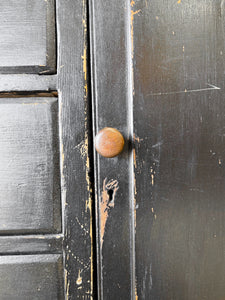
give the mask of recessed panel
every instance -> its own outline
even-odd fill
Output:
[[[21,256],[4,256],[0,257],[0,299],[9,300],[47,300],[59,300],[63,299],[63,276],[62,259],[60,255],[23,255]]]
[[[0,233],[6,234],[23,233],[35,233],[46,232],[50,233],[59,232],[61,228],[60,197],[59,168],[58,133],[58,103],[56,98],[2,98],[0,101],[0,205]]]
[[[55,7],[54,0],[43,1],[37,0],[1,0],[0,7],[0,73],[34,73],[47,74],[55,72],[56,59],[55,54]]]

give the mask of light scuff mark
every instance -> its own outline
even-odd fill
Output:
[[[64,280],[65,288],[66,296],[66,300],[69,300],[69,294],[70,282],[68,278],[68,273],[67,269],[64,269]]]
[[[156,216],[153,206],[151,209],[151,211],[155,219],[157,218],[157,214]]]
[[[151,174],[151,182],[152,186],[154,186],[155,174],[155,172],[153,168],[151,166],[150,170]]]
[[[78,218],[77,216],[76,219],[76,220],[78,224],[79,224],[81,229],[83,230],[85,234],[89,234],[89,232],[85,227],[83,224],[82,225]]]
[[[133,152],[133,158],[135,170],[137,167],[136,156],[136,152],[134,147]]]
[[[143,142],[143,139],[139,137],[134,134],[133,133],[133,138],[134,142],[138,142],[139,144],[142,140]]]
[[[210,87],[206,88],[205,88],[189,90],[186,89],[182,91],[173,91],[169,92],[157,93],[148,94],[145,96],[154,96],[169,95],[178,94],[189,93],[198,92],[207,91],[216,90],[220,90],[221,88],[216,86],[212,84],[207,83],[206,85]]]
[[[131,9],[131,45],[132,49],[131,47],[132,53],[132,57],[133,59],[134,51],[134,15],[138,14],[141,10],[141,9],[135,11]],[[133,6],[135,4],[131,5]],[[133,2],[134,4],[134,1],[132,1]]]
[[[78,279],[77,277],[76,283],[77,285],[81,285],[82,283],[81,270],[79,270],[78,275]]]
[[[85,140],[83,140],[74,148],[77,149],[78,149],[80,153],[83,160],[86,160],[87,154],[87,149],[88,151],[87,147],[88,145]]]
[[[133,177],[134,178],[133,180],[134,198],[134,223],[135,233],[136,231],[136,225],[137,213],[136,211],[138,207],[136,196],[137,196],[136,176],[136,173],[140,173],[140,168],[137,169],[137,156],[135,148],[138,149],[136,148],[140,147],[140,143],[144,140],[141,138],[140,138],[134,134],[133,135],[133,144],[136,146],[133,149],[133,162],[134,166]]]
[[[140,9],[135,11],[134,12],[133,8],[135,4],[135,1],[133,0],[131,0],[130,5],[130,33],[131,39],[130,37],[131,41],[131,51],[132,67],[132,83],[133,91],[133,95],[135,94],[134,87],[134,73],[133,66],[134,50],[134,15],[138,14],[141,10]]]
[[[103,182],[103,187],[101,199],[100,204],[100,233],[101,241],[100,239],[101,247],[102,248],[104,237],[106,224],[109,214],[110,209],[114,207],[115,197],[116,193],[119,188],[118,181],[112,179],[106,183],[107,179],[106,177]],[[111,197],[110,195],[111,192]]]
[[[135,300],[138,300],[137,288],[137,284],[136,283],[135,292]]]
[[[134,200],[133,206],[134,208],[134,224],[135,234],[136,232],[136,214],[137,216],[136,211],[137,204],[136,201],[137,203],[136,197],[137,193],[136,186],[136,176],[135,169],[137,169],[137,160],[135,148],[133,150],[133,162],[134,166],[133,173],[133,182],[134,198],[133,196]],[[135,142],[135,135],[133,137]]]

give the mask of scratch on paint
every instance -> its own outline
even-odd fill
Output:
[[[155,219],[157,218],[156,214],[155,213],[154,208],[152,206],[151,211]]]
[[[87,186],[88,198],[86,201],[86,211],[89,210],[89,214],[90,218],[89,217],[90,225],[90,229],[91,251],[90,255],[91,267],[91,271],[90,269],[91,275],[90,273],[91,277],[90,289],[89,294],[93,294],[93,245],[92,224],[92,200],[91,195],[92,191],[91,188],[91,184],[89,174],[90,168],[90,164],[88,152],[88,119],[87,115],[88,109],[88,88],[87,71],[88,73],[87,66],[87,38],[88,40],[87,31],[87,21],[86,2],[87,1],[83,0],[83,20],[82,18],[83,34],[84,42],[83,49],[83,53],[82,57],[83,63],[84,82],[84,86],[85,116],[85,130],[84,145],[82,149],[84,152],[86,159],[86,182]]]
[[[147,96],[154,96],[167,95],[180,94],[185,93],[198,92],[214,90],[220,90],[221,88],[211,84],[207,83],[207,84],[209,87],[210,88],[197,89],[189,90],[185,89],[184,91],[176,91],[161,93],[157,93],[147,94]]]
[[[83,268],[84,269],[88,269],[90,265],[90,263],[86,264],[82,261],[84,260],[82,260],[78,257],[72,253],[73,254],[71,254],[75,261],[76,260]],[[69,253],[71,253],[71,250],[69,250]]]
[[[75,147],[75,149],[79,149],[82,159],[87,159],[88,143],[86,141],[86,139],[82,141]]]
[[[134,57],[134,16],[140,12],[141,11],[140,9],[135,11],[133,9],[135,2],[136,1],[132,0],[130,2],[130,36],[131,50],[132,70],[132,89],[133,95],[135,94],[134,85],[134,65],[133,61]],[[134,188],[134,228],[136,232],[136,206],[137,208],[136,201],[136,193],[137,195],[136,188],[136,184],[135,171],[134,174],[134,182],[133,180]],[[135,280],[135,300],[138,300],[137,287],[137,280]],[[135,169],[137,167],[136,160],[136,154],[134,149],[133,156],[134,165]],[[139,144],[140,140],[140,139],[135,137],[135,134],[133,137],[134,143],[136,140]],[[147,7],[147,3],[146,0],[145,0],[146,4],[146,8]]]
[[[155,144],[151,146],[153,147],[151,148],[159,148],[163,145],[163,141],[160,141]]]
[[[137,168],[136,157],[136,153],[134,148],[133,151],[133,155],[134,167]]]
[[[151,166],[150,172],[151,170],[151,183],[153,187],[154,185],[154,177],[155,173],[152,167]]]
[[[134,15],[138,14],[141,10],[140,8],[139,10],[135,11],[131,10],[131,45],[132,49],[131,47],[132,53],[132,57],[133,59],[134,49],[134,28],[133,24],[134,20]]]
[[[85,229],[84,225],[82,225],[77,216],[76,219],[76,220],[78,224],[79,224],[81,228],[85,233],[85,234],[89,234],[89,231]]]
[[[136,231],[136,218],[137,212],[136,214],[137,202],[136,197],[137,193],[136,186],[136,178],[135,169],[133,172],[133,178],[134,198],[134,225],[135,233]],[[137,160],[135,148],[133,150],[133,160],[134,168],[137,169]],[[136,142],[140,142],[140,140],[137,136],[137,139],[134,133],[133,136],[133,142],[138,141]]]
[[[65,268],[64,270],[64,277],[65,281],[64,279],[65,284],[66,298],[66,300],[70,299],[69,298],[69,293],[70,283],[68,279],[68,272]]]
[[[138,14],[141,10],[140,9],[136,11],[135,12],[132,8],[135,4],[135,1],[133,0],[131,0],[130,5],[131,9],[130,12],[130,27],[131,43],[131,50],[132,66],[132,83],[133,91],[133,95],[135,94],[134,87],[133,65],[134,49],[134,15]]]
[[[76,283],[77,285],[81,285],[82,283],[81,270],[79,270],[78,275],[78,277]]]
[[[137,202],[136,197],[137,193],[136,186],[136,182],[135,171],[134,174],[134,183],[133,181],[134,187],[134,228],[136,233],[136,222],[137,224],[136,219],[136,218],[137,212],[136,214],[137,206]]]
[[[115,195],[118,189],[119,189],[118,182],[117,180],[110,180],[106,185],[106,182],[107,178],[105,178],[103,182],[103,187],[101,200],[100,205],[100,229],[101,245],[101,249],[102,247],[104,238],[105,228],[109,213],[110,208],[114,207],[114,203]],[[108,193],[109,190],[113,190],[113,197],[112,201],[110,201],[110,197]]]
[[[135,287],[135,300],[138,300],[137,289],[137,287]]]
[[[61,151],[62,165],[62,169],[64,165],[65,154],[64,156],[64,148],[62,143],[61,145]],[[63,176],[63,171],[62,174]]]
[[[134,134],[133,133],[133,137],[134,141],[137,141],[139,143],[144,140],[142,139],[141,139],[137,136]]]

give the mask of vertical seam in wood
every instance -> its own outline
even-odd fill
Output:
[[[133,103],[134,87],[133,64],[133,15],[132,4],[134,1],[127,0],[127,14],[126,18],[127,22],[126,26],[127,30],[126,29],[127,49],[127,59],[128,77],[127,79],[128,83],[127,98],[128,104],[127,102],[128,112],[128,124],[129,128],[128,129],[130,144],[129,166],[130,166],[129,174],[130,190],[129,192],[130,196],[130,213],[131,217],[130,222],[130,253],[131,261],[130,265],[131,275],[131,286],[132,290],[131,295],[132,299],[138,299],[136,290],[135,267],[135,240],[136,220],[135,207],[136,205],[134,189],[134,164],[133,141],[133,137],[134,133],[133,128]]]

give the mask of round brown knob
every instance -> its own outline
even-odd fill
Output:
[[[124,139],[122,135],[117,129],[107,127],[99,131],[95,138],[95,147],[98,153],[102,155],[104,157],[111,158],[117,156],[123,150],[124,144]]]

